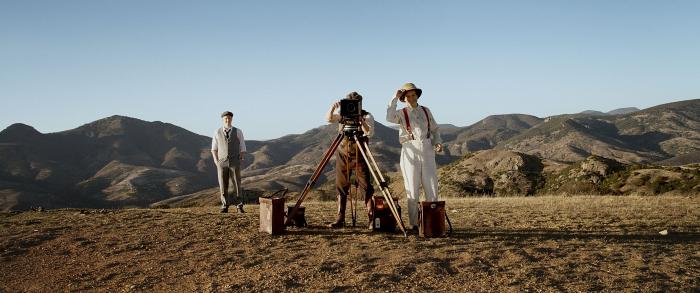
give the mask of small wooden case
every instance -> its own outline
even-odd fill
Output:
[[[259,197],[260,209],[260,226],[259,230],[262,232],[266,232],[273,235],[283,234],[285,231],[285,227],[284,223],[285,219],[285,198],[271,198]]]

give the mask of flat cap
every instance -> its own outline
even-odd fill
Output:
[[[362,100],[362,96],[358,93],[353,91],[353,92],[350,93],[346,95],[346,98],[352,100]]]

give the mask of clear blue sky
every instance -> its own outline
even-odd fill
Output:
[[[466,126],[492,114],[523,113],[544,116],[594,109],[604,111],[631,106],[643,108],[667,102],[700,97],[700,1],[352,1],[98,1],[63,1],[1,0],[0,11],[0,130],[16,122],[28,123],[44,133],[65,130],[115,114],[169,122],[208,136],[220,125],[219,113],[229,109],[236,114],[234,123],[245,131],[247,139],[269,139],[292,133],[300,133],[324,123],[323,115],[331,103],[354,89],[364,95],[364,106],[383,123],[385,106],[396,89],[409,80],[425,90],[419,102],[432,108],[438,122]]]

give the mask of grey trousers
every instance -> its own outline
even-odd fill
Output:
[[[217,169],[221,200],[222,208],[226,208],[229,206],[234,204],[234,199],[230,195],[228,191],[229,187],[229,183],[232,183],[236,197],[242,202],[242,192],[241,183],[240,166],[229,166],[226,164],[221,164]]]

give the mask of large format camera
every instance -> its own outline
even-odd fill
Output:
[[[340,100],[340,114],[343,121],[359,121],[361,117],[362,113],[362,101],[358,99],[350,99],[346,98]]]
[[[362,136],[363,132],[360,126],[361,122],[361,118],[363,113],[361,99],[354,99],[346,98],[340,100],[340,109],[341,123],[344,125],[343,130],[348,137],[351,138],[355,135]]]

